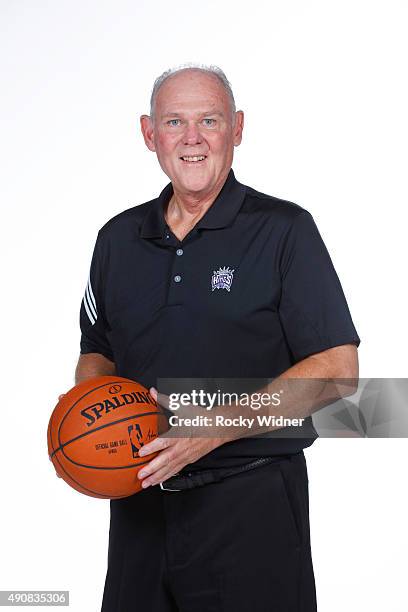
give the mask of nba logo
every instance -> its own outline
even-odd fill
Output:
[[[138,458],[138,452],[143,445],[142,436],[142,432],[139,424],[138,424],[128,426],[128,432],[131,445],[132,453],[133,458]]]

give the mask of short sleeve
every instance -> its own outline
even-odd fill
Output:
[[[280,320],[286,339],[295,361],[299,361],[312,354],[345,344],[359,345],[360,341],[353,323],[344,293],[331,259],[311,214],[305,210],[297,216],[288,232],[281,255],[280,264],[282,288],[279,309]]]
[[[114,361],[113,353],[107,337],[107,332],[108,328],[104,314],[103,277],[103,272],[101,264],[99,234],[95,245],[91,262],[90,271],[80,309],[80,325],[81,331],[80,350],[81,354],[92,353],[100,353],[112,361]]]

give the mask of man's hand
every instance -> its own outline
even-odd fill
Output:
[[[170,437],[160,436],[148,444],[144,445],[139,451],[139,456],[144,457],[156,452],[160,453],[151,461],[139,471],[138,478],[143,480],[142,487],[144,488],[161,483],[177,473],[187,465],[196,461],[227,441],[227,438],[191,437],[180,437],[179,433],[176,437]],[[165,407],[168,407],[165,396],[160,395],[159,398],[156,390],[153,386],[149,391],[153,398]],[[182,432],[182,428],[177,427],[178,432]],[[186,433],[188,434],[190,430],[186,427]]]

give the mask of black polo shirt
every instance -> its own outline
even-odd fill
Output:
[[[115,362],[118,375],[136,380],[147,387],[156,386],[159,378],[204,378],[269,379],[274,378],[305,357],[335,346],[359,342],[340,283],[326,248],[310,213],[296,204],[263,194],[238,182],[231,169],[222,190],[208,211],[181,242],[166,225],[163,211],[174,191],[170,182],[156,199],[124,211],[107,222],[99,231],[91,264],[90,276],[81,308],[81,353],[98,352]],[[291,438],[265,437],[246,438],[225,444],[197,462],[196,467],[239,464],[259,456],[298,452],[313,442],[317,435],[309,417],[304,423],[302,437]]]

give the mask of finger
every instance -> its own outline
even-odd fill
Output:
[[[158,404],[163,407],[167,409],[169,409],[169,398],[166,394],[158,393],[157,389],[154,387],[149,388],[149,392]]]
[[[158,393],[157,395],[158,399],[157,400],[159,404],[163,407],[168,410],[170,409],[169,407],[170,403],[169,396],[161,393]]]
[[[65,395],[66,394],[61,394],[58,396],[58,400],[60,401]]]
[[[159,470],[157,470],[154,474],[147,478],[142,481],[142,488],[145,489],[150,486],[154,486],[159,484],[167,480],[173,476],[178,473],[179,469],[174,466],[176,465],[170,466],[170,465],[164,467]]]
[[[169,447],[171,442],[170,439],[159,436],[152,441],[145,445],[141,447],[138,453],[140,457],[146,456],[151,454],[162,450]]]
[[[163,471],[163,470],[167,472],[171,471],[173,460],[171,454],[167,451],[162,453],[157,457],[151,461],[141,469],[138,473],[138,478],[141,480],[154,477],[155,479],[157,473]]]

